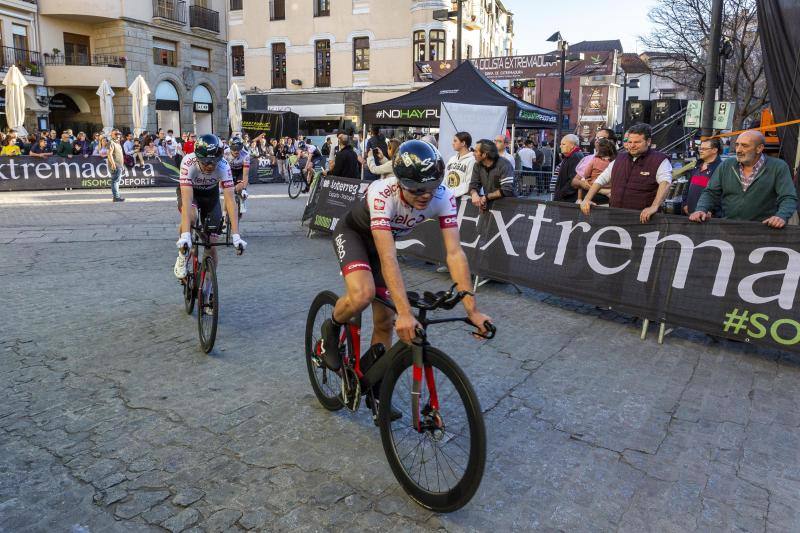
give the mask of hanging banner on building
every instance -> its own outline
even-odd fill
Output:
[[[701,225],[679,216],[656,215],[651,223],[640,224],[638,211],[595,208],[587,218],[575,205],[504,198],[481,216],[469,201],[462,200],[459,212],[460,236],[472,270],[482,276],[510,282],[589,303],[605,306],[630,314],[715,335],[800,352],[800,299],[798,295],[800,264],[800,228],[790,226],[778,231],[757,223],[716,220]],[[438,223],[423,223],[408,235],[397,240],[397,248],[405,254],[442,264],[446,258]],[[316,212],[327,212],[322,199]],[[339,218],[347,209],[335,206]]]
[[[532,80],[545,77],[560,77],[560,64],[556,55],[533,55],[513,56],[469,59],[489,80]],[[614,71],[614,51],[609,52],[584,52],[582,60],[572,61],[567,62],[566,77],[602,75],[611,75]],[[426,82],[435,81],[446,75],[455,69],[457,65],[455,60],[448,61],[423,61],[415,62],[415,82]]]
[[[111,175],[106,158],[93,156],[66,158],[53,156],[44,158],[25,156],[0,158],[0,191],[13,191],[57,189],[104,188],[111,186]],[[179,168],[166,161],[148,160],[142,168],[124,168],[121,186],[131,187],[176,186],[178,182]]]
[[[266,110],[265,111],[251,110],[242,110],[242,129],[243,133],[247,133],[251,139],[263,134],[269,139],[276,139],[287,136],[295,137],[298,135],[299,123],[299,117],[296,113]]]

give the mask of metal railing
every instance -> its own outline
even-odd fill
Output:
[[[243,0],[230,0],[230,11],[235,11],[244,9],[243,8]]]
[[[195,28],[200,28],[219,33],[219,12],[201,6],[193,5],[189,7],[190,23],[190,27]]]
[[[162,19],[181,24],[186,24],[186,4],[185,0],[153,0],[153,17]]]
[[[119,56],[103,54],[95,54],[91,55],[85,54],[68,55],[62,54],[55,55],[45,54],[45,65],[52,66],[98,66],[105,67],[124,68],[126,64],[126,58]]]
[[[16,65],[24,75],[37,76],[42,76],[42,65],[39,52],[32,51],[27,49],[8,47],[0,47],[0,72],[6,72],[12,65]]]
[[[526,171],[516,170],[514,188],[518,197],[525,197],[540,200],[551,200],[556,176],[554,176],[552,171]]]

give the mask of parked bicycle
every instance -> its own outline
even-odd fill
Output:
[[[455,284],[446,292],[417,294],[408,292],[409,303],[417,310],[417,319],[422,326],[412,347],[399,341],[386,352],[382,344],[374,345],[361,356],[361,316],[357,317],[343,329],[339,345],[343,365],[336,373],[326,367],[322,358],[320,331],[322,323],[331,316],[338,297],[333,292],[325,291],[317,295],[308,314],[305,339],[307,369],[316,397],[326,409],[333,411],[346,407],[353,412],[358,410],[362,396],[366,396],[375,423],[380,429],[384,451],[395,476],[408,494],[421,505],[438,512],[453,512],[469,502],[479,487],[485,466],[486,432],[478,398],[466,375],[452,359],[427,341],[427,327],[436,324],[462,322],[472,325],[466,317],[430,319],[427,314],[439,309],[450,310],[471,292],[457,292]],[[472,334],[487,339],[493,338],[497,329],[488,321],[485,326],[489,334]],[[377,297],[377,301],[394,310],[392,302]],[[378,399],[372,390],[379,387]]]
[[[225,240],[221,242],[211,242],[210,236],[216,232],[217,228],[211,225],[211,216],[200,222],[198,213],[192,226],[192,248],[184,247],[183,254],[190,254],[187,258],[188,271],[182,285],[186,313],[191,315],[197,301],[198,329],[201,347],[205,353],[209,353],[213,348],[215,342],[219,315],[218,286],[215,261],[211,253],[212,247],[233,246],[231,242],[230,223],[225,223]],[[240,256],[245,249],[239,248],[236,252]],[[199,247],[204,248],[201,256]]]

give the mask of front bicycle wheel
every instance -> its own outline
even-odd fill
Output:
[[[305,350],[307,367],[312,387],[319,402],[328,410],[335,411],[343,408],[342,397],[342,383],[340,375],[336,372],[329,370],[322,361],[321,344],[321,327],[324,321],[332,317],[334,308],[338,299],[337,295],[330,291],[325,291],[318,294],[311,305],[307,319],[305,338]],[[347,335],[345,346],[349,349],[352,345],[352,339]]]
[[[485,466],[486,452],[486,432],[478,398],[465,374],[451,358],[435,348],[426,347],[419,406],[420,410],[420,428],[412,427],[412,397],[413,369],[411,348],[402,352],[384,376],[380,394],[379,424],[385,453],[395,476],[409,495],[422,506],[437,512],[452,512],[466,505],[474,495],[480,484]],[[403,413],[400,419],[392,421],[392,407]]]
[[[215,342],[219,313],[218,290],[216,272],[213,259],[209,256],[204,258],[203,269],[200,274],[199,279],[199,285],[197,291],[198,313],[198,328],[201,347],[205,353],[209,353],[213,348]]]
[[[302,180],[298,179],[293,176],[290,179],[288,189],[289,198],[294,199],[298,198],[302,190],[304,183]]]

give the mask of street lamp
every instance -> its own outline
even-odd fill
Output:
[[[462,58],[462,37],[463,15],[463,3],[468,0],[452,0],[452,3],[456,4],[456,10],[452,11],[446,9],[436,10],[433,13],[434,20],[441,21],[452,21],[454,17],[457,26],[456,39],[456,56],[455,58],[457,65],[460,65]]]
[[[560,85],[558,105],[558,122],[555,131],[553,148],[555,157],[556,150],[559,149],[561,129],[563,124],[564,108],[565,75],[566,57],[566,52],[569,44],[563,38],[558,30],[547,39],[548,42],[554,42],[558,44],[558,49],[560,52]]]

